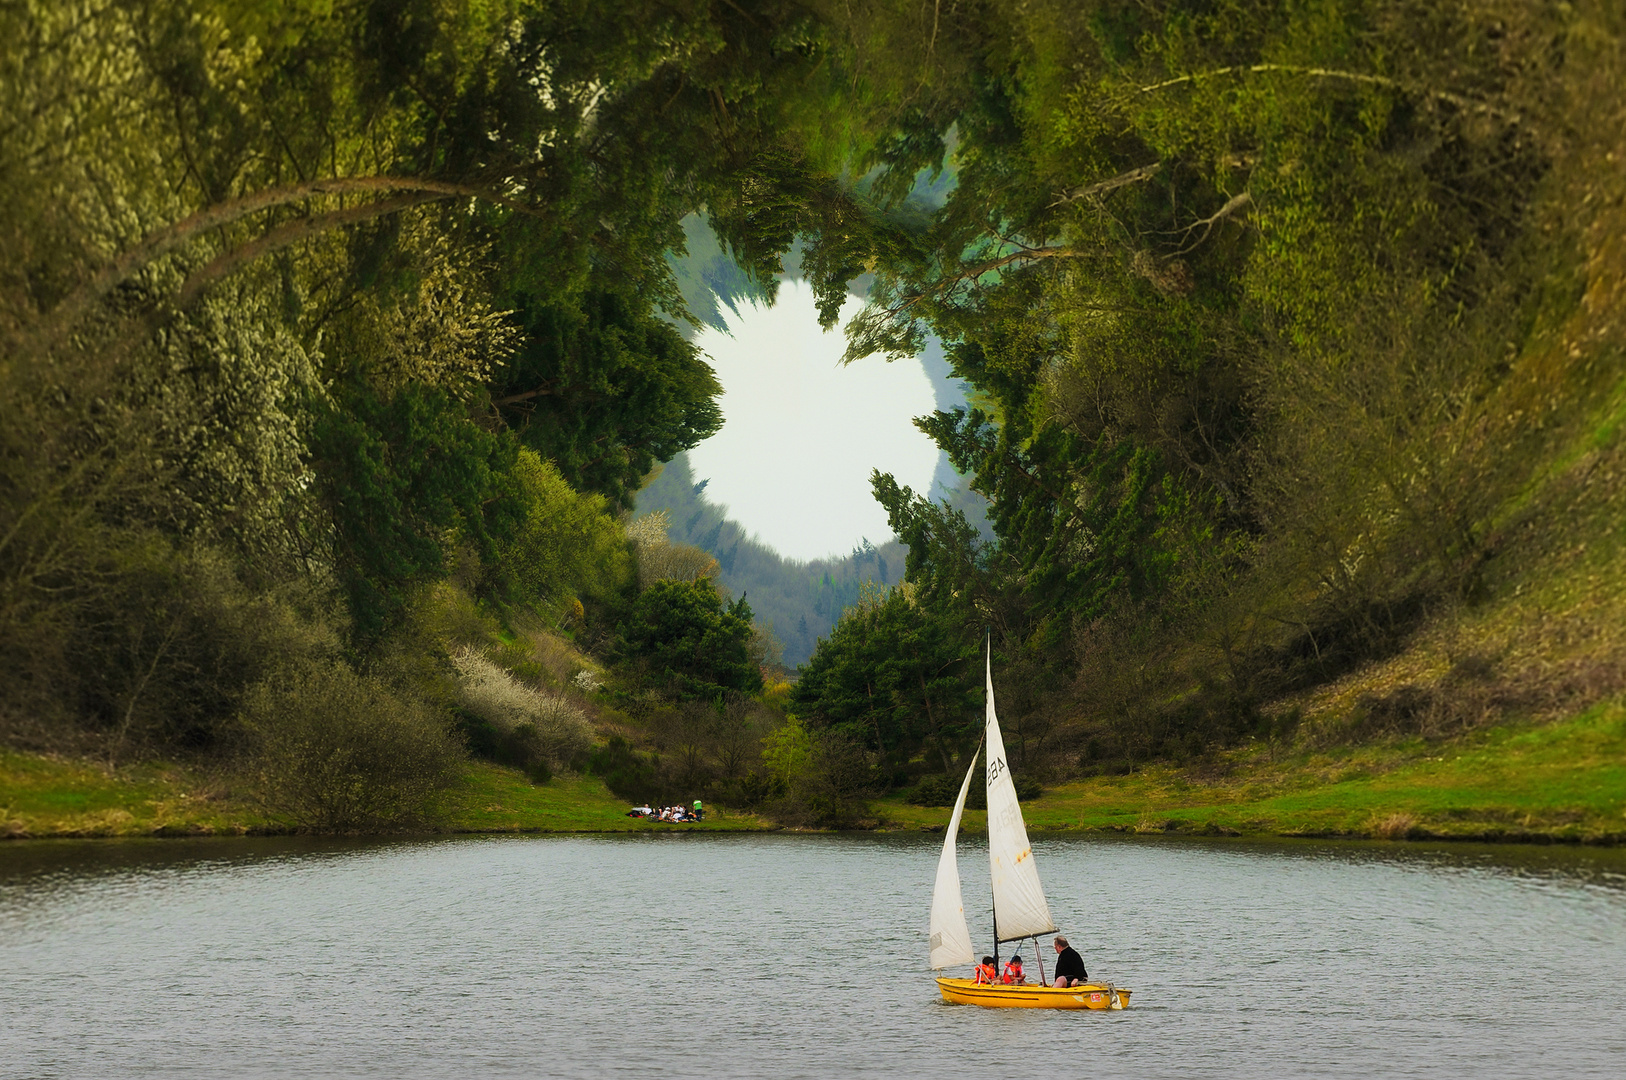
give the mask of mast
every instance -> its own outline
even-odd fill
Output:
[[[997,718],[991,672],[991,632],[986,638],[985,683],[985,724],[987,812],[991,886],[994,900],[996,949],[1001,941],[1014,941],[1056,930],[1049,913],[1011,775]],[[1004,924],[1000,919],[998,908],[1006,909]]]
[[[997,894],[994,890],[992,875],[990,879],[991,897],[991,912],[993,923],[994,951],[994,969],[997,977],[999,971],[999,947],[1000,943],[998,931]],[[991,629],[986,629],[985,634],[985,648],[990,668],[986,693],[987,697],[986,714],[992,717],[991,648]],[[985,807],[987,807],[986,790],[988,783],[986,772],[990,759],[985,759]],[[992,815],[988,814],[987,820],[991,829]],[[986,730],[983,738],[986,742]],[[989,813],[985,808],[985,814]]]

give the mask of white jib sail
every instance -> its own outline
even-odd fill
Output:
[[[997,941],[1006,941],[1037,934],[1050,933],[1056,929],[1051,919],[1007,762],[995,711],[990,655],[987,664],[985,739],[986,743],[987,806],[990,862]]]
[[[951,815],[937,871],[930,922],[930,948],[931,968],[937,969],[973,962],[975,958],[964,913],[960,880],[957,867],[956,839],[976,762],[975,753]]]

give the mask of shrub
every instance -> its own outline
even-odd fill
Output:
[[[842,732],[830,730],[810,732],[794,719],[764,739],[763,762],[779,795],[765,807],[770,816],[785,823],[837,828],[850,827],[860,818],[875,787],[872,762],[862,745]]]
[[[589,771],[602,779],[611,791],[621,797],[636,802],[657,804],[669,801],[671,787],[661,773],[658,758],[639,752],[619,735],[610,737],[605,746],[592,750],[587,757]]]
[[[513,535],[497,546],[493,569],[498,591],[523,602],[538,603],[579,626],[585,612],[575,593],[605,597],[618,591],[634,572],[624,532],[609,512],[608,501],[601,495],[579,493],[572,489],[554,464],[523,448],[504,479],[521,516]]]
[[[957,797],[959,785],[951,776],[939,774],[923,777],[906,798],[906,802],[912,805],[932,807],[952,806]]]
[[[421,702],[399,696],[378,679],[363,677],[342,664],[324,664],[262,681],[247,692],[242,713],[265,801],[306,827],[321,830],[403,827],[425,823],[432,815],[431,799],[453,782],[462,751],[442,716]]]
[[[726,604],[709,578],[691,582],[659,580],[638,595],[622,626],[622,656],[642,667],[649,678],[670,685],[685,699],[714,700],[728,689],[754,694],[762,689],[761,670],[748,651],[753,632],[753,614],[743,598]]]
[[[1381,817],[1374,817],[1368,824],[1369,831],[1374,838],[1389,840],[1402,840],[1411,838],[1420,832],[1415,817],[1406,813],[1392,813]]]
[[[219,749],[248,688],[276,671],[334,657],[339,651],[338,632],[310,610],[312,597],[293,590],[253,588],[226,553],[197,546],[183,546],[157,535],[109,530],[93,575],[68,588],[72,621],[59,627],[60,643],[40,642],[39,649],[61,649],[57,663],[39,668],[34,657],[0,654],[0,661],[17,660],[0,684],[0,704],[15,694],[11,682],[24,683],[55,668],[54,686],[61,710],[78,722],[74,726],[94,733],[106,758],[116,761],[157,753],[198,753]]]
[[[460,703],[480,723],[470,732],[474,752],[524,769],[534,778],[549,777],[583,755],[591,745],[592,729],[586,714],[565,698],[533,690],[516,680],[512,674],[480,653],[466,648],[452,657],[459,675]]]
[[[672,542],[668,537],[669,516],[665,509],[644,515],[627,526],[626,535],[636,553],[638,587],[643,590],[662,580],[693,582],[713,576],[719,570],[716,558],[696,546]]]

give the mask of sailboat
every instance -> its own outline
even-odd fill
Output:
[[[1037,956],[1039,935],[1055,932],[1007,762],[994,704],[990,643],[986,664],[985,749],[988,826],[996,964],[999,944],[1033,938]],[[951,816],[937,870],[930,924],[930,966],[935,970],[976,961],[963,906],[956,851],[956,839],[977,761],[974,753]],[[1119,1010],[1128,1006],[1131,990],[1104,983],[1065,987],[1045,986],[1041,955],[1039,985],[978,984],[972,979],[939,977],[936,981],[946,1003],[999,1007]]]

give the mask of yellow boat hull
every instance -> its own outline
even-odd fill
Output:
[[[1128,1007],[1131,991],[1123,988],[1093,984],[1064,988],[1029,985],[979,984],[970,979],[938,978],[937,982],[944,1000],[953,1004],[964,1004],[995,1008],[1034,1008],[1120,1010]]]

